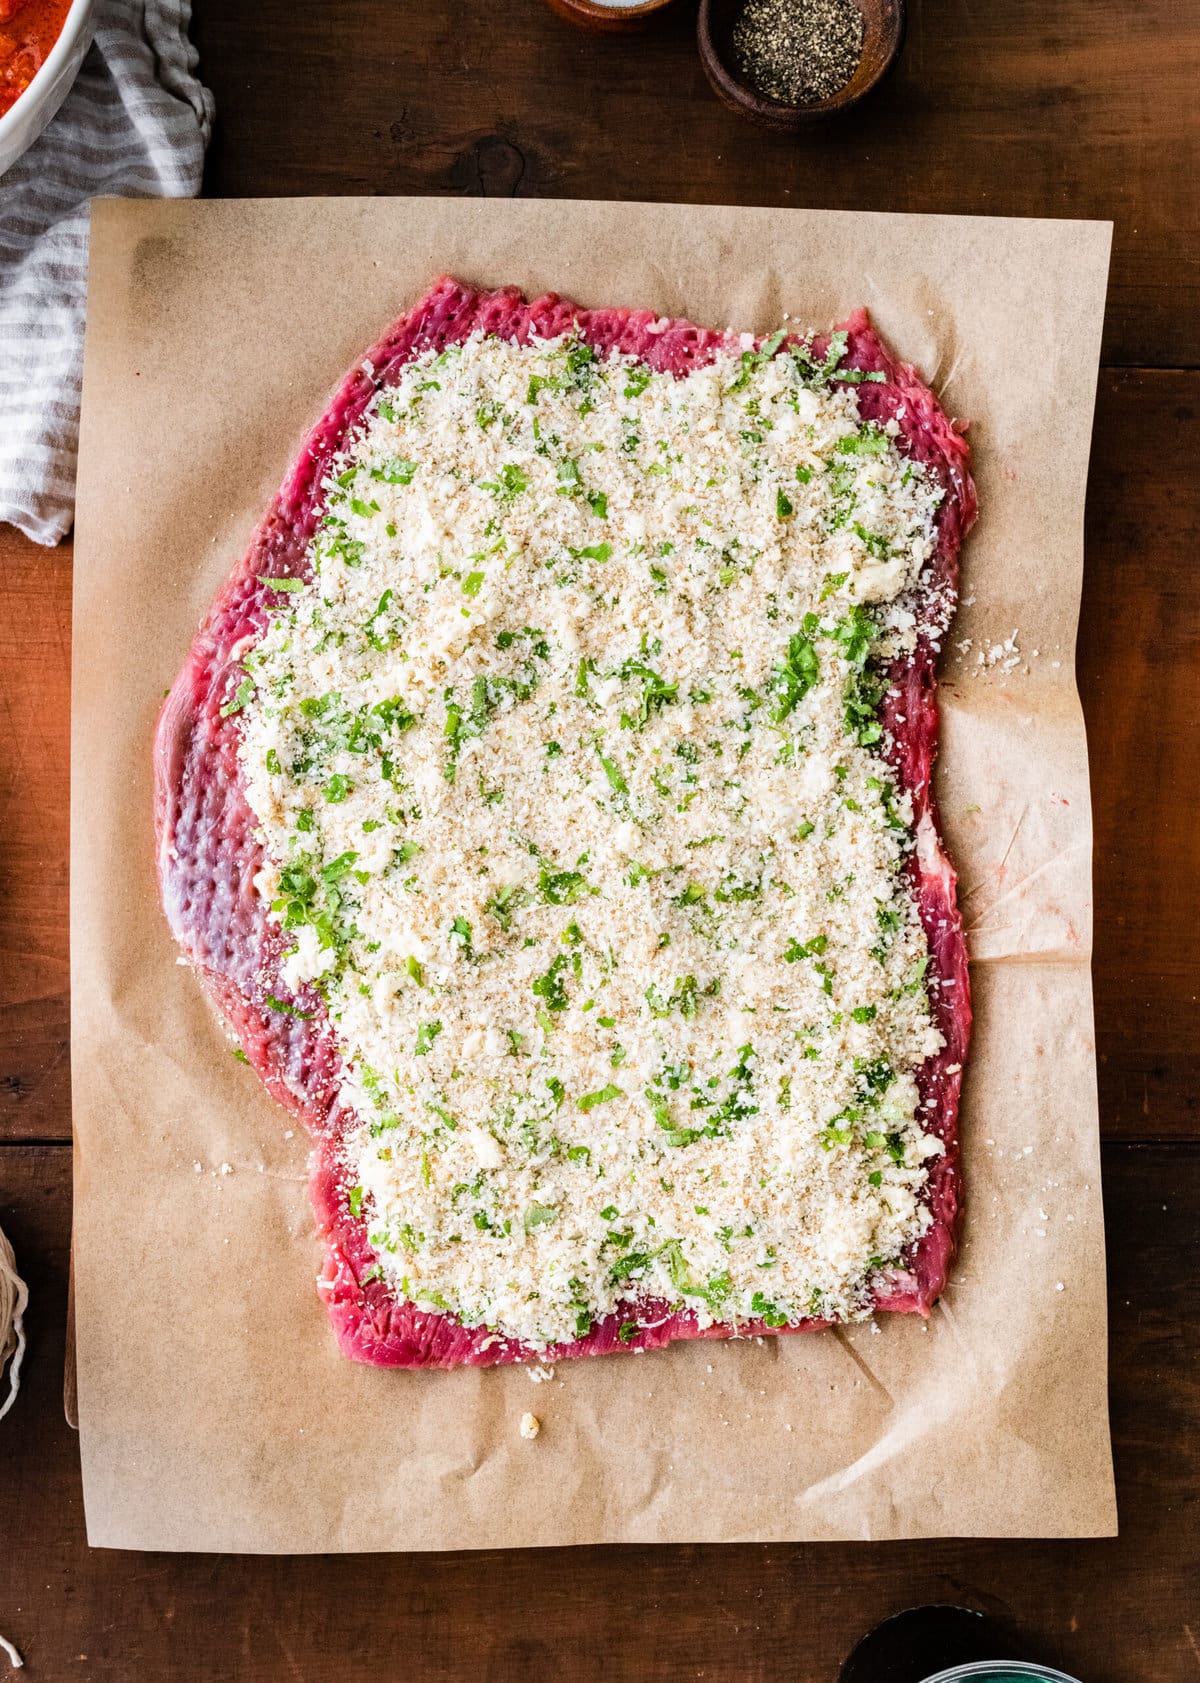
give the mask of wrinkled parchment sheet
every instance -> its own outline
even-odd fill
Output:
[[[283,202],[99,202],[94,212],[74,601],[72,936],[78,1378],[88,1536],[94,1546],[243,1551],[421,1550],[604,1542],[1109,1534],[1116,1528],[1106,1405],[1106,1305],[1091,993],[1091,830],[1085,738],[1072,670],[1082,566],[1083,503],[1110,235],[1109,224],[600,203],[372,198]],[[982,515],[965,551],[963,606],[946,653],[938,792],[969,931],[977,1025],[961,1120],[968,1210],[962,1250],[933,1319],[898,1317],[818,1335],[682,1345],[665,1352],[564,1363],[540,1383],[525,1369],[377,1372],[339,1358],[314,1283],[320,1257],[305,1190],[306,1139],[239,1062],[166,931],[154,879],[150,748],[156,712],[208,605],[342,371],[444,270],[486,287],[507,283],[765,332],[784,319],[825,327],[860,303],[971,428]],[[977,660],[1016,633],[1020,659]],[[536,1442],[518,1434],[524,1411],[542,1421]]]

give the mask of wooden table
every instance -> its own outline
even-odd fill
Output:
[[[1031,1650],[1094,1683],[1193,1683],[1200,1678],[1200,835],[1200,495],[1200,201],[1198,197],[1200,14],[1180,0],[911,0],[908,41],[897,73],[856,118],[794,142],[748,129],[711,98],[695,56],[686,3],[651,35],[582,36],[531,0],[343,0],[336,6],[278,0],[199,0],[195,32],[220,115],[205,186],[210,194],[413,193],[583,196],[1114,218],[1116,233],[1092,467],[1079,673],[1090,730],[1096,833],[1096,1008],[1110,1266],[1112,1410],[1122,1534],[1115,1541],[647,1548],[327,1559],[176,1557],[90,1552],[85,1545],[76,1442],[60,1407],[70,1212],[67,920],[70,545],[49,553],[0,532],[0,1214],[32,1285],[31,1345],[21,1399],[0,1430],[0,1629],[24,1649],[31,1681],[362,1678],[519,1680],[563,1674],[609,1682],[834,1683],[839,1661],[870,1623],[905,1605],[943,1599],[994,1611],[1022,1631]]]

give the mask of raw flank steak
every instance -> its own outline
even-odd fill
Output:
[[[597,352],[634,354],[657,372],[683,376],[735,342],[725,333],[626,309],[584,309],[551,293],[528,303],[514,287],[485,293],[445,276],[346,375],[323,417],[308,436],[241,562],[221,589],[161,710],[154,745],[157,857],[163,903],[173,934],[271,1094],[302,1120],[312,1137],[310,1193],[325,1253],[320,1285],[342,1353],[365,1363],[403,1367],[481,1365],[661,1347],[674,1340],[818,1329],[831,1323],[815,1318],[779,1327],[758,1321],[700,1326],[693,1312],[643,1298],[629,1301],[579,1339],[540,1351],[395,1297],[377,1267],[364,1216],[354,1214],[339,1147],[358,1119],[338,1102],[340,1056],[322,998],[310,985],[291,995],[278,971],[289,938],[271,918],[253,880],[265,860],[243,787],[237,713],[229,706],[238,662],[267,626],[273,578],[311,578],[308,550],[322,512],[328,468],[380,390],[412,357],[464,341],[475,331],[522,343],[571,331]],[[935,634],[923,630],[914,654],[895,662],[879,713],[896,782],[912,797],[916,843],[905,867],[931,952],[927,983],[931,1015],[946,1044],[917,1071],[922,1128],[941,1139],[945,1151],[931,1161],[925,1192],[932,1222],[875,1296],[874,1308],[927,1315],[945,1283],[962,1203],[957,1118],[971,1019],[967,958],[953,870],[940,841],[931,779],[938,732]],[[946,627],[956,599],[960,545],[977,512],[967,444],[915,370],[891,356],[862,310],[846,319],[843,368],[883,376],[856,386],[862,420],[899,423],[899,449],[926,465],[945,492],[936,517],[936,547],[920,583],[929,599],[922,623]],[[820,358],[830,342],[827,335],[813,345]]]

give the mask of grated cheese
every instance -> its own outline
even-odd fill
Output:
[[[326,1001],[344,1056],[343,1100],[360,1120],[345,1144],[350,1210],[363,1214],[383,1274],[399,1295],[541,1348],[579,1335],[637,1301],[692,1309],[701,1323],[862,1318],[876,1282],[930,1222],[921,1194],[939,1142],[920,1127],[915,1071],[940,1045],[923,984],[927,944],[900,869],[913,844],[911,808],[885,764],[873,664],[916,644],[918,576],[932,552],[939,487],[883,430],[860,420],[856,391],[806,357],[736,345],[680,380],[565,339],[519,346],[479,336],[404,367],[334,466],[308,584],[280,591],[266,632],[230,676],[230,707],[243,713],[242,764],[267,859],[254,884],[291,936],[277,986]]]

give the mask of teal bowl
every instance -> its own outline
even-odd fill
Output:
[[[1021,1662],[1003,1661],[986,1661],[957,1666],[940,1672],[925,1680],[925,1683],[968,1683],[972,1679],[978,1683],[1079,1683],[1079,1681],[1055,1669]]]

